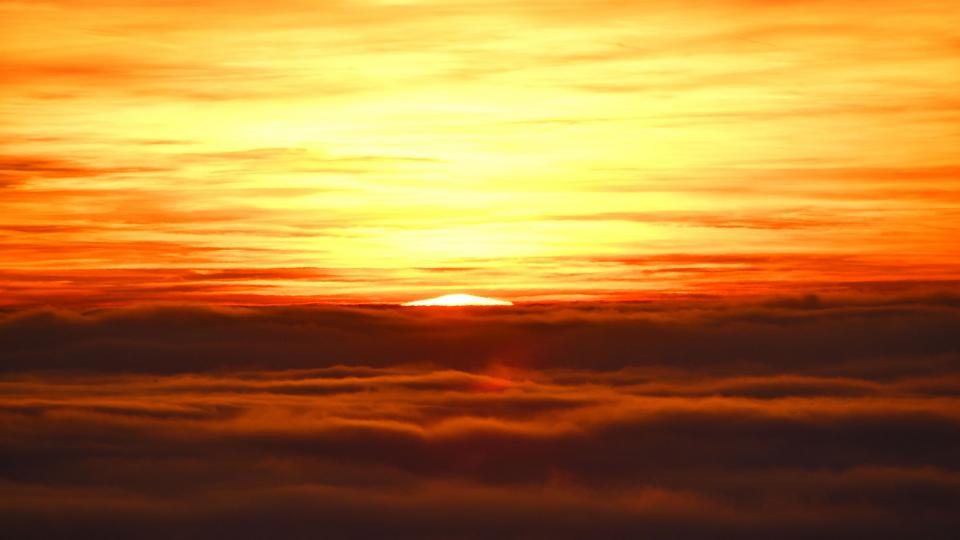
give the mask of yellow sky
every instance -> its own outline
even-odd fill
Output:
[[[517,300],[641,298],[648,294],[758,292],[880,281],[939,281],[957,279],[960,229],[960,4],[953,1],[723,1],[437,2],[0,0],[0,283],[3,305],[62,302],[118,303],[183,299],[219,302],[396,301],[451,292],[472,292]]]

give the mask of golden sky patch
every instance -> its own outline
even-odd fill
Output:
[[[0,266],[5,304],[31,304],[44,297],[99,302],[106,289],[126,290],[108,302],[194,298],[211,301],[396,301],[465,290],[513,299],[637,297],[662,292],[722,293],[869,281],[955,279],[960,206],[959,130],[960,10],[954,1],[768,2],[754,0],[646,2],[346,2],[291,0],[272,2],[139,2],[85,1],[0,1],[0,115]],[[233,279],[200,281],[196,272],[236,272]],[[289,269],[306,269],[318,279],[293,279]],[[129,276],[149,273],[156,282]]]

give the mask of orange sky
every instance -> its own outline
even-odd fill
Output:
[[[451,292],[469,292],[516,300],[641,298],[666,293],[730,294],[860,286],[865,282],[940,282],[960,278],[960,30],[960,3],[953,1],[718,1],[471,2],[252,0],[21,0],[0,3],[0,305],[95,304],[193,300],[214,302],[401,301]]]

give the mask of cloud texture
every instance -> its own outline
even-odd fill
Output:
[[[960,497],[960,297],[945,293],[897,297],[781,298],[747,304],[705,302],[557,305],[486,309],[408,309],[381,307],[222,308],[175,306],[85,312],[45,311],[7,313],[0,323],[4,375],[0,381],[0,521],[18,538],[136,537],[143,538],[316,538],[573,538],[594,537],[699,538],[949,538]]]
[[[0,306],[23,308],[45,303],[113,306],[157,300],[213,303],[400,302],[476,287],[520,301],[629,300],[669,291],[730,295],[776,292],[783,284],[815,290],[880,280],[955,280],[960,274],[956,245],[960,230],[960,117],[959,3],[954,0],[710,0],[453,1],[447,0],[193,0],[0,0],[0,141]],[[637,267],[615,259],[688,257],[687,265],[652,264],[638,280]],[[230,279],[205,280],[199,271],[232,273]],[[735,268],[714,262],[724,256],[741,257]],[[440,275],[429,268],[471,268]]]

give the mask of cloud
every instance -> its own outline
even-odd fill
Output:
[[[58,178],[87,178],[164,171],[164,168],[135,166],[92,166],[80,161],[47,156],[25,155],[0,155],[0,185],[12,185],[21,184],[33,179]]]
[[[218,294],[201,283],[170,301],[268,302],[326,298],[394,300],[435,294],[430,288],[468,288],[485,277],[493,288],[522,292],[527,299],[562,293],[595,299],[629,298],[640,281],[646,290],[716,293],[769,291],[771,281],[800,286],[883,279],[944,280],[957,274],[947,254],[957,233],[956,55],[951,3],[882,2],[867,12],[855,2],[629,2],[598,0],[558,7],[556,3],[344,2],[123,2],[7,2],[3,20],[3,92],[11,120],[3,136],[13,144],[0,165],[4,219],[0,251],[3,266],[53,272],[66,268],[104,271],[137,266],[292,267],[311,265],[341,268],[357,286],[336,293],[298,281],[243,284]],[[790,269],[787,255],[780,274],[744,267],[744,279],[718,271],[628,273],[612,264],[586,268],[583,261],[611,255],[710,251],[821,254],[844,252],[852,245],[865,246],[870,265]],[[38,305],[43,291],[4,283],[6,305]],[[73,305],[121,302],[120,297],[92,287],[60,299]],[[477,267],[476,259],[495,260],[476,272],[425,273],[414,268]],[[152,256],[137,245],[161,242],[172,249]],[[560,264],[528,266],[523,261],[550,255]]]
[[[675,306],[668,302],[558,306],[523,306],[478,312],[411,310],[393,307],[268,307],[248,310],[163,306],[75,313],[39,310],[8,315],[0,324],[0,345],[10,351],[3,369],[47,368],[118,369],[170,372],[232,367],[300,368],[342,364],[385,366],[424,361],[460,369],[477,369],[498,361],[536,369],[545,364],[555,368],[621,369],[640,365],[705,370],[735,362],[754,372],[841,373],[846,369],[863,370],[862,361],[882,372],[885,359],[909,358],[917,373],[934,367],[937,358],[960,351],[954,330],[960,319],[955,295],[944,293],[901,298],[898,302],[836,297],[816,302],[743,304],[734,308],[717,301]]]
[[[783,297],[748,302],[684,301],[421,310],[384,306],[235,307],[161,306],[117,309],[8,311],[0,317],[0,348],[4,356],[0,397],[0,520],[20,538],[55,538],[120,534],[145,538],[221,534],[238,538],[283,537],[479,537],[580,538],[586,535],[709,538],[932,537],[957,525],[954,509],[960,498],[960,402],[958,321],[960,298],[943,291],[939,294]]]
[[[864,220],[846,216],[827,215],[807,210],[786,209],[779,212],[745,213],[739,216],[736,212],[720,214],[709,212],[678,212],[674,211],[652,212],[612,212],[547,216],[550,220],[595,221],[620,221],[646,223],[662,223],[696,227],[721,228],[768,229],[773,230],[802,229],[828,227],[834,228],[852,225],[862,225]]]

